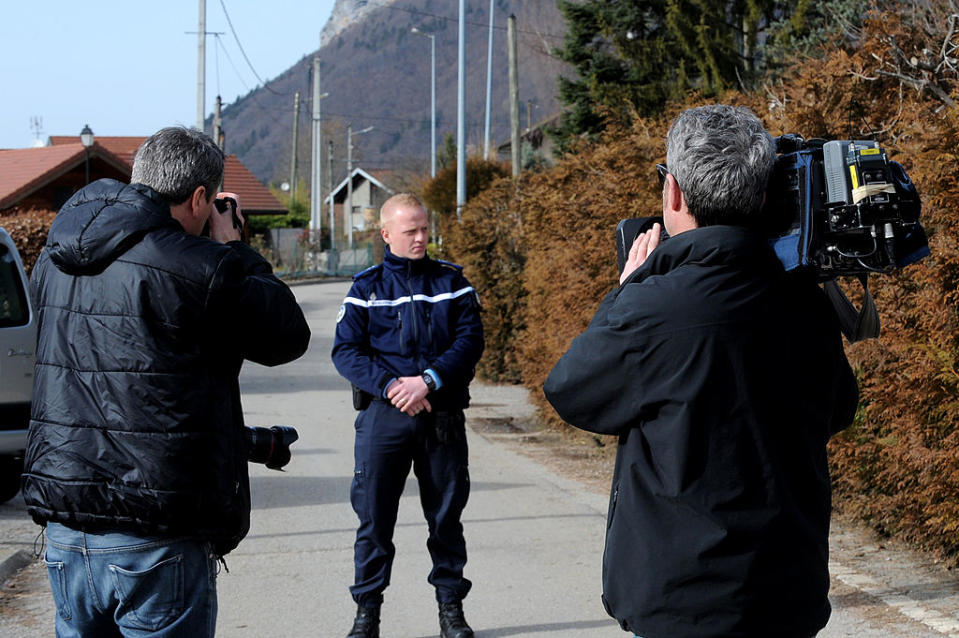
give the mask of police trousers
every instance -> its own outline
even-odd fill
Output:
[[[435,587],[437,602],[442,603],[463,600],[472,585],[462,575],[467,558],[465,542],[460,518],[469,496],[468,452],[462,411],[442,415],[423,412],[414,417],[406,415],[385,401],[375,400],[356,417],[355,465],[351,491],[351,503],[360,521],[354,546],[355,580],[350,590],[354,600],[361,606],[372,607],[382,603],[384,590],[389,585],[395,550],[392,540],[400,500],[411,466],[417,479],[422,508],[429,530],[427,545],[432,561],[428,581]],[[437,437],[437,419],[441,419],[441,437]]]

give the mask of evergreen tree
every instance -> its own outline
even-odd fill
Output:
[[[559,98],[568,107],[559,125],[550,131],[560,151],[566,152],[579,136],[593,137],[603,130],[608,116],[627,122],[633,112],[646,116],[660,112],[667,102],[693,89],[708,97],[735,87],[750,89],[770,70],[775,70],[789,47],[801,45],[807,52],[828,39],[827,35],[845,31],[849,24],[858,25],[869,0],[838,0],[828,3],[815,3],[810,0],[558,0],[558,5],[568,24],[563,47],[555,52],[578,72],[575,78],[559,78]]]

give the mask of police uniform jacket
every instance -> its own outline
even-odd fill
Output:
[[[851,423],[857,404],[857,384],[845,357],[834,311],[813,279],[786,273],[765,239],[743,228],[716,226],[687,231],[663,242],[628,280],[604,299],[591,323],[551,371],[543,390],[563,420],[587,431],[619,436],[608,515],[603,571],[604,603],[623,628],[646,638],[807,638],[825,625],[829,616],[827,563],[830,496],[826,444],[831,435]]]
[[[145,186],[101,179],[78,192],[59,212],[31,277],[31,290],[38,310],[39,330],[32,412],[22,485],[26,506],[36,522],[55,521],[79,530],[113,529],[143,535],[190,536],[211,541],[220,556],[232,550],[249,529],[250,505],[247,454],[238,378],[243,358],[271,366],[295,359],[307,349],[311,332],[289,288],[272,275],[271,266],[254,250],[240,242],[221,243],[186,233],[157,192]]]
[[[395,378],[421,375],[427,368],[435,371],[443,385],[427,397],[433,410],[461,410],[469,405],[468,386],[484,347],[483,332],[475,290],[463,275],[461,267],[428,257],[412,260],[394,255],[387,246],[383,263],[357,274],[339,312],[332,356],[337,371],[354,385],[378,399],[382,399],[387,385]]]

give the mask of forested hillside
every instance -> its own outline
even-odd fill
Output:
[[[335,183],[346,175],[346,127],[351,122],[354,132],[373,125],[373,131],[353,138],[355,163],[365,168],[429,172],[431,111],[430,90],[430,39],[410,32],[413,27],[435,35],[437,146],[441,146],[446,135],[456,133],[457,83],[458,3],[439,0],[396,0],[365,14],[324,43],[320,51],[322,92],[330,94],[322,100],[323,140],[334,142]],[[297,171],[309,184],[312,104],[312,54],[298,61],[288,71],[223,109],[228,152],[237,154],[261,180],[289,180],[295,92],[300,92]],[[510,13],[517,17],[521,120],[534,122],[558,112],[557,77],[565,66],[551,52],[562,43],[565,24],[553,0],[495,0],[493,13],[494,27],[491,115],[491,142],[494,146],[509,139],[509,115],[506,25]],[[490,0],[468,0],[466,17],[467,139],[470,148],[483,152]]]

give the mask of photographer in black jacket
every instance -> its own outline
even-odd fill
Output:
[[[674,122],[667,136],[667,168],[663,166],[663,218],[670,238],[661,245],[658,226],[634,240],[619,286],[604,299],[591,323],[551,371],[543,390],[562,418],[581,429],[619,437],[607,525],[603,575],[605,608],[625,629],[645,638],[810,638],[826,625],[829,615],[828,534],[831,503],[825,443],[831,435],[850,424],[857,405],[857,384],[844,354],[835,313],[813,277],[786,273],[761,231],[765,188],[776,157],[773,140],[750,111],[722,105],[685,110]]]
[[[131,185],[103,179],[80,190],[59,211],[32,276],[31,287],[39,315],[39,337],[31,421],[22,487],[29,512],[47,531],[46,563],[57,608],[57,636],[214,636],[216,613],[216,560],[232,550],[248,532],[251,506],[247,464],[248,452],[237,379],[244,359],[272,366],[298,358],[308,347],[310,332],[295,298],[258,253],[241,242],[230,213],[216,213],[214,195],[223,173],[224,155],[207,135],[184,128],[165,128],[146,140],[135,155]],[[210,238],[198,236],[209,221]]]

